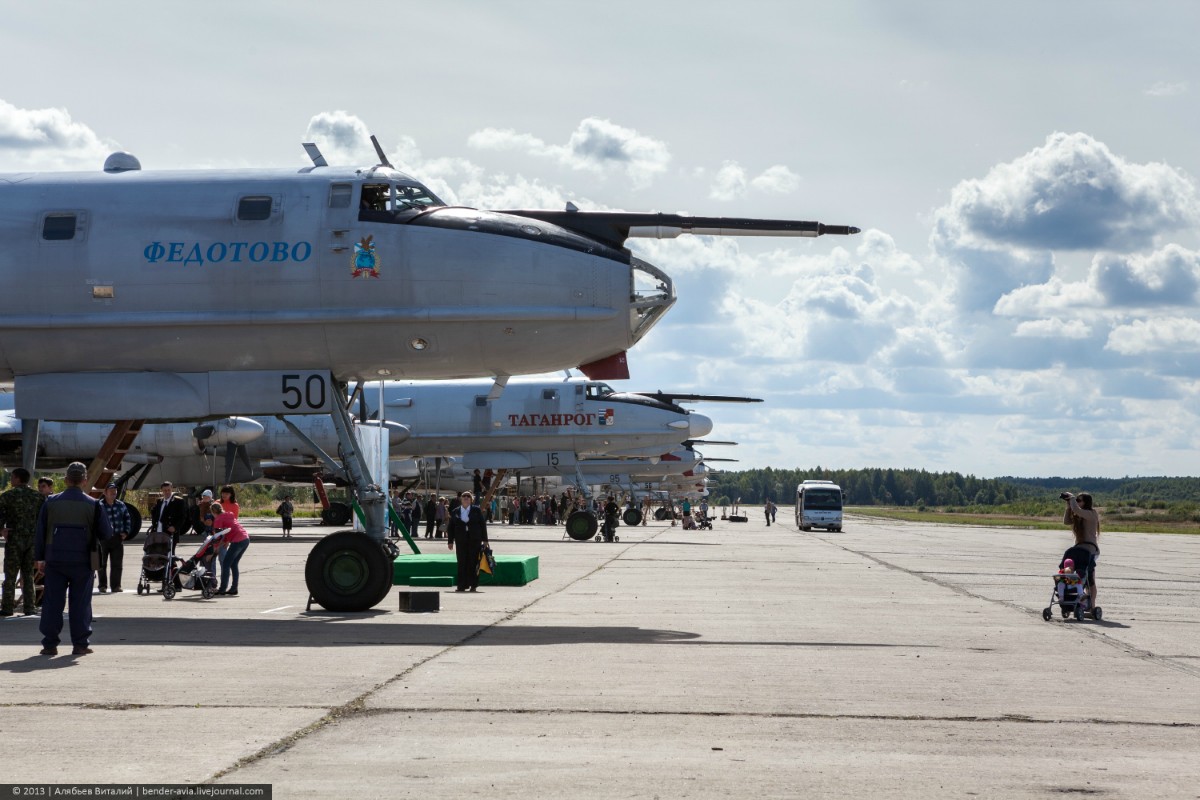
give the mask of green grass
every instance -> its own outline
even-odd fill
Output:
[[[989,513],[976,513],[953,510],[944,511],[930,508],[924,510],[895,507],[847,507],[847,513],[882,518],[916,522],[1063,531],[1067,529],[1060,517],[1031,516],[997,510]],[[1104,516],[1102,511],[1102,533],[1112,531],[1198,535],[1200,531],[1200,523],[1155,519],[1151,512],[1138,518],[1122,515]]]

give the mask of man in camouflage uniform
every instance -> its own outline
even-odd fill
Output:
[[[0,608],[0,616],[12,616],[14,612],[16,580],[19,574],[22,582],[24,615],[35,614],[34,565],[34,535],[36,522],[45,497],[30,486],[30,473],[21,467],[12,471],[10,481],[12,488],[0,496],[0,520],[4,521],[7,530],[4,563],[5,580]]]

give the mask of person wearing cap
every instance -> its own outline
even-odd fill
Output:
[[[186,529],[188,515],[186,503],[182,497],[178,497],[173,494],[173,486],[171,482],[165,481],[160,485],[161,496],[151,511],[151,521],[150,532],[164,532],[171,535],[173,546],[177,546],[180,538]]]
[[[42,637],[42,655],[56,656],[62,628],[64,607],[69,606],[70,632],[74,655],[90,654],[89,640],[92,633],[92,614],[91,601],[97,556],[97,544],[113,536],[109,518],[98,501],[88,496],[81,487],[87,476],[87,466],[74,461],[66,468],[66,490],[48,498],[43,505],[36,524],[34,547],[36,566],[45,573],[43,608],[39,626]]]
[[[197,503],[198,516],[204,529],[202,535],[206,537],[214,531],[212,526],[214,515],[210,509],[214,501],[214,495],[212,489],[205,489]]]
[[[102,508],[107,514],[113,536],[100,542],[98,546],[99,557],[98,586],[100,593],[106,593],[110,586],[113,593],[123,592],[121,584],[123,561],[123,543],[131,533],[132,523],[131,516],[125,503],[117,498],[117,483],[110,482],[107,486],[100,502]],[[109,576],[111,569],[111,583]]]

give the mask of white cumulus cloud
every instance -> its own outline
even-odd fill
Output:
[[[1018,337],[1056,339],[1085,339],[1091,336],[1091,327],[1080,319],[1065,320],[1057,318],[1030,320],[1019,323],[1015,330],[1014,335]]]
[[[747,175],[745,169],[735,162],[728,161],[715,173],[709,195],[710,199],[721,200],[728,200],[741,198],[745,195],[748,183]]]
[[[486,128],[469,136],[468,145],[477,149],[498,150],[509,149],[551,159],[570,169],[590,171],[603,174],[613,169],[619,169],[627,175],[635,188],[643,188],[649,185],[655,177],[665,171],[671,159],[669,149],[665,143],[605,119],[590,117],[582,120],[565,145],[550,144],[538,137],[508,129]]]
[[[370,141],[370,131],[367,126],[359,117],[342,110],[320,112],[311,118],[305,132],[305,140],[316,143],[330,164],[351,166],[378,163],[378,157]]]
[[[1200,253],[1172,244],[1146,255],[1136,254],[1129,256],[1102,254],[1094,258],[1090,279],[1111,307],[1143,307],[1173,305],[1195,305],[1200,284]]]
[[[119,148],[114,142],[103,139],[85,124],[73,120],[65,108],[22,109],[0,99],[0,169],[8,170],[101,169],[106,157]]]
[[[1165,317],[1137,320],[1114,327],[1108,338],[1105,348],[1124,355],[1138,355],[1161,351],[1194,353],[1200,350],[1200,321],[1183,317]]]
[[[1053,133],[1043,145],[1012,161],[994,166],[984,178],[962,181],[952,190],[950,203],[936,213],[935,244],[944,247],[1015,247],[1036,250],[1107,250],[1127,252],[1146,247],[1160,234],[1194,224],[1199,217],[1195,186],[1185,174],[1163,163],[1134,164],[1112,153],[1107,146],[1084,133]]]
[[[768,168],[754,178],[750,178],[745,168],[735,161],[726,161],[714,175],[708,197],[717,200],[733,200],[743,198],[749,189],[772,194],[787,194],[796,191],[800,184],[800,177],[783,165],[775,165]]]
[[[751,181],[751,187],[768,193],[785,194],[792,193],[798,189],[800,184],[800,177],[794,173],[787,167],[783,165],[776,165],[770,167]]]

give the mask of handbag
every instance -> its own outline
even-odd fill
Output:
[[[479,566],[479,572],[485,573],[490,575],[494,575],[495,567],[495,560],[490,546],[485,545],[481,550]]]

